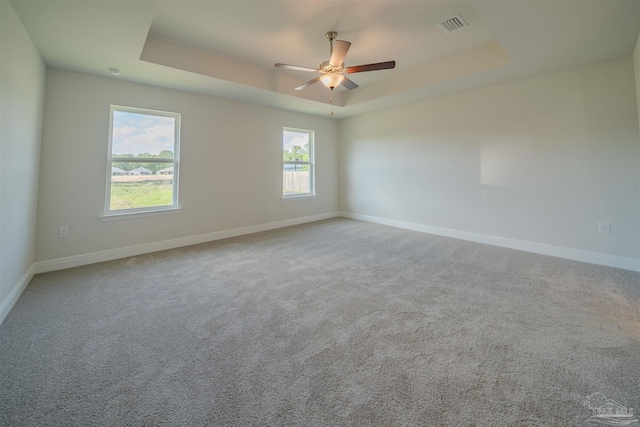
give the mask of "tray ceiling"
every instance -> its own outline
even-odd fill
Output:
[[[318,115],[329,115],[329,90],[318,83],[301,92],[292,89],[315,76],[309,73],[273,68],[275,62],[315,67],[329,58],[329,44],[323,35],[328,31],[338,31],[338,38],[352,43],[345,62],[346,66],[396,60],[396,69],[350,75],[360,87],[352,91],[338,90],[334,97],[335,118],[341,118],[526,77],[632,55],[640,30],[640,4],[639,0],[569,1],[505,0],[501,1],[207,1],[11,0],[14,8],[48,66],[205,94]],[[462,16],[469,26],[447,34],[437,24],[456,15]],[[109,74],[109,67],[119,68],[122,74],[116,78]]]

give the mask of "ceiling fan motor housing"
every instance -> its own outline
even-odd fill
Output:
[[[330,60],[328,60],[321,63],[318,70],[320,73],[327,74],[336,72],[337,73],[343,73],[344,71],[344,63],[343,63],[338,66],[333,66],[330,64]]]

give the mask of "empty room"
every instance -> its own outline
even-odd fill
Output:
[[[350,1],[242,0],[0,0],[0,426],[565,426],[640,425],[640,0],[356,0]]]

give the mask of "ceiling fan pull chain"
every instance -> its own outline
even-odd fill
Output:
[[[332,100],[333,92],[333,88],[331,88],[330,95],[330,99],[329,101],[331,105],[331,116],[335,115],[334,114]]]

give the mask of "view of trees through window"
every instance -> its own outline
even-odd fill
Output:
[[[137,162],[133,159],[139,158],[146,159],[150,158],[161,159],[170,159],[172,162],[174,157],[173,152],[167,150],[163,150],[157,155],[146,153],[141,153],[137,155],[131,154],[123,154],[116,156],[119,158],[128,158],[132,159],[131,161],[121,162],[113,162],[111,166],[127,171],[131,171],[143,167],[149,169],[154,174],[164,169],[173,165],[173,163],[157,163]]]
[[[309,143],[307,143],[302,147],[296,145],[289,150],[283,150],[283,162],[296,161],[309,162]],[[294,169],[298,170],[302,170],[309,171],[309,165],[307,164],[303,164]]]
[[[283,130],[283,196],[294,195],[313,194],[313,131],[307,131],[288,129]]]

